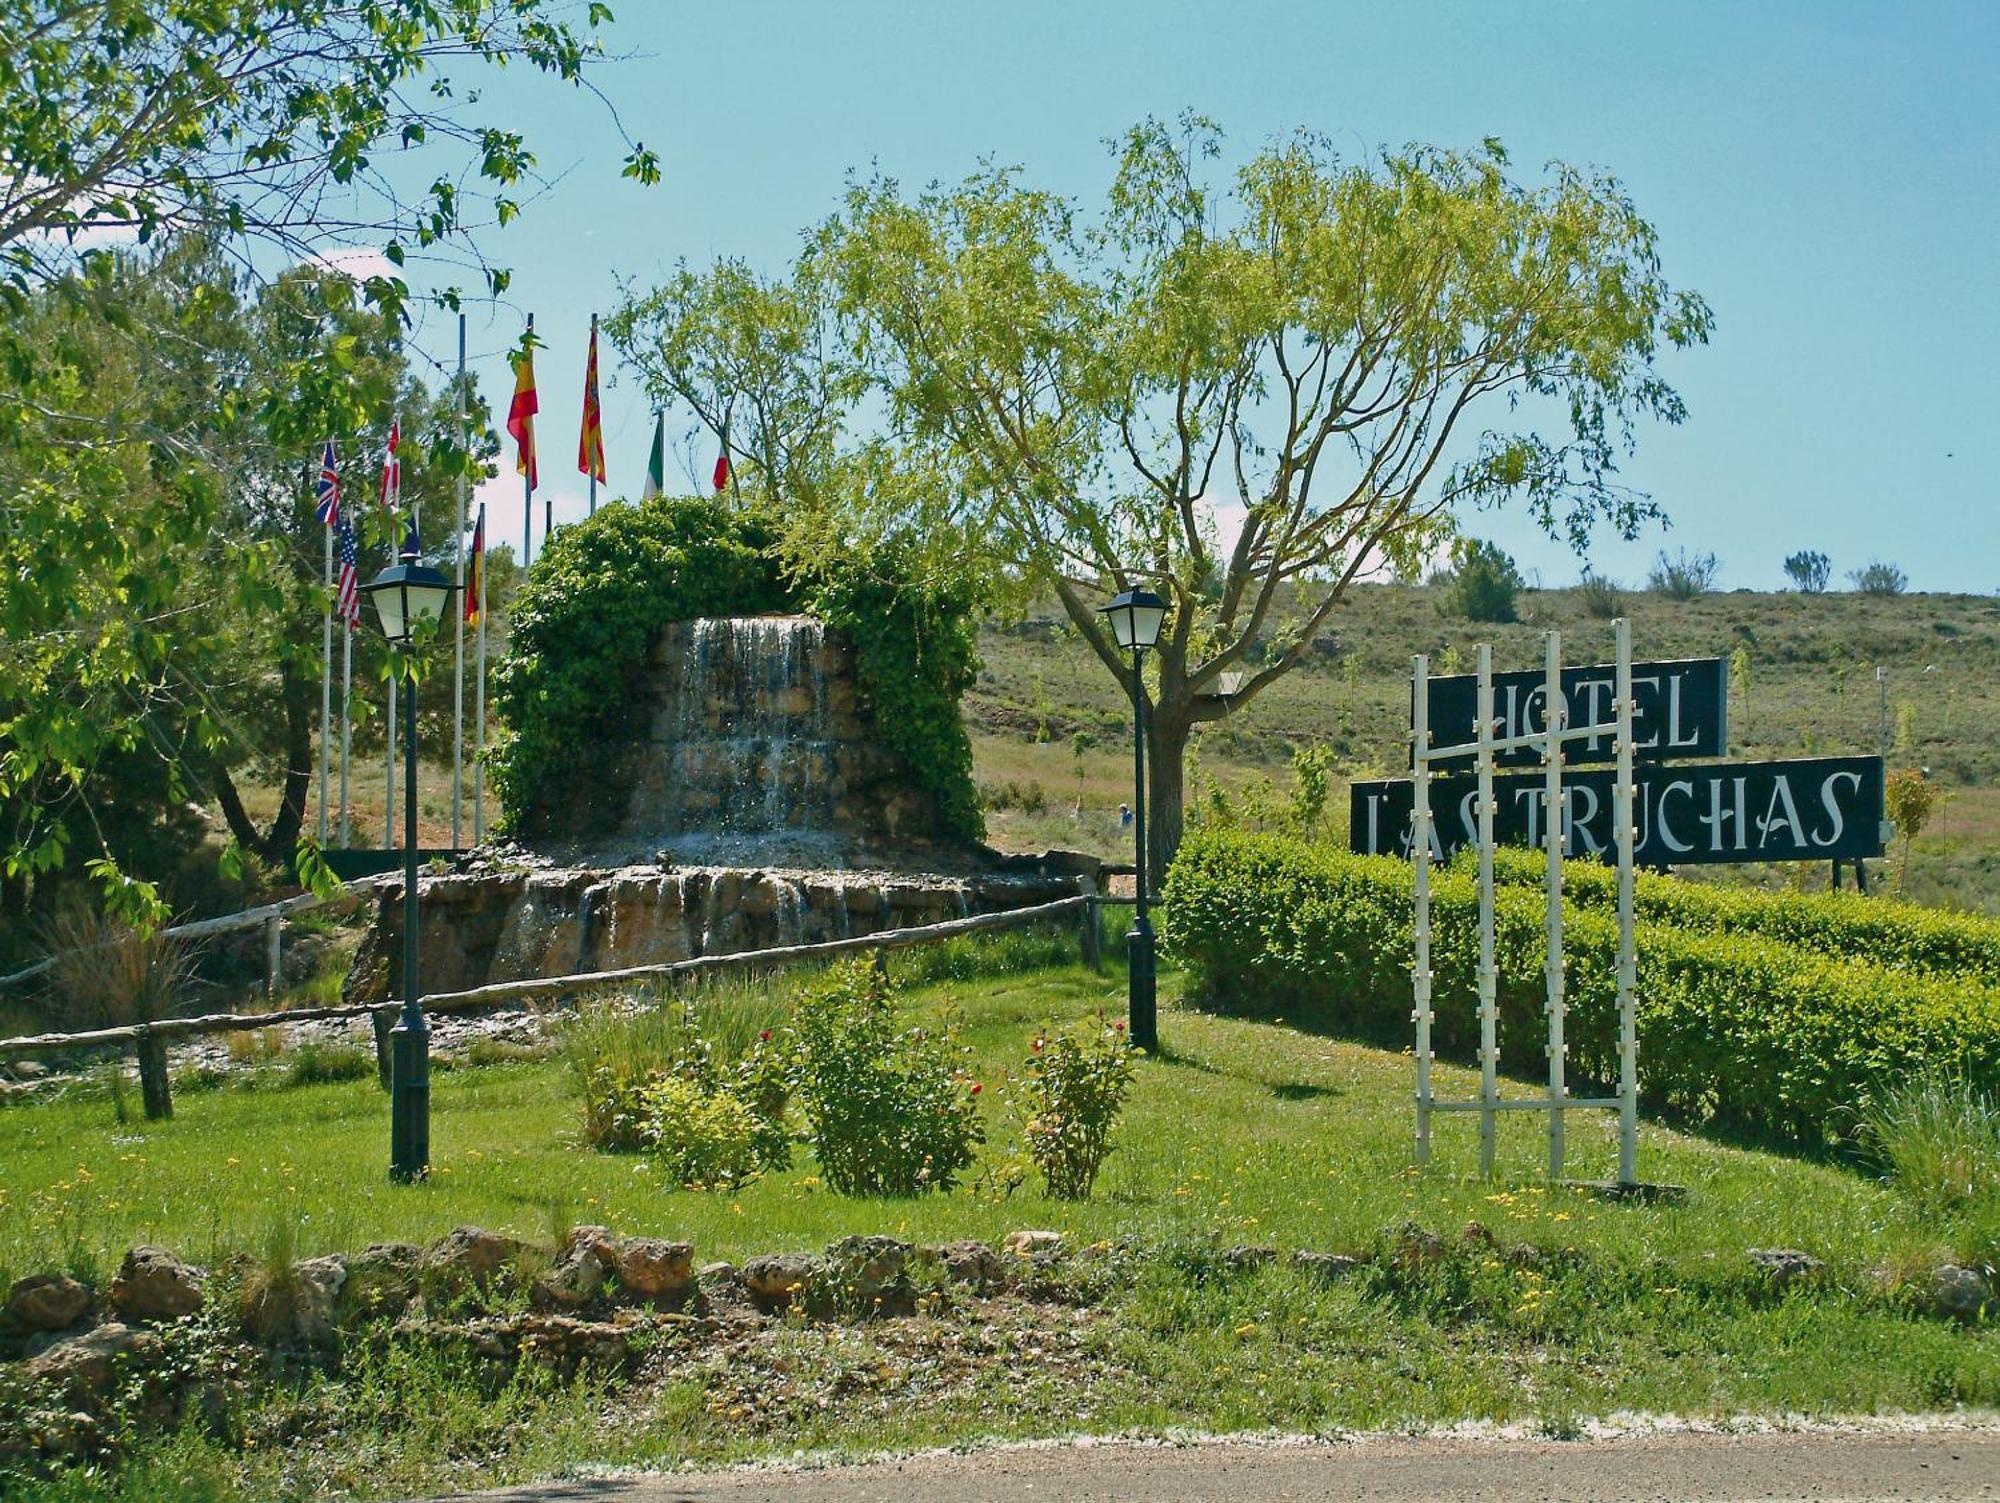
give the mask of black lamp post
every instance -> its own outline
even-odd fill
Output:
[[[429,1131],[429,1030],[419,1000],[418,969],[417,714],[415,674],[410,656],[419,627],[440,617],[455,587],[442,572],[419,564],[413,529],[398,564],[385,568],[363,591],[374,605],[383,635],[391,646],[396,673],[402,678],[406,732],[403,976],[402,1018],[391,1031],[392,1132],[390,1178],[402,1182],[418,1181],[427,1174]]]
[[[1157,1049],[1156,957],[1154,939],[1147,908],[1146,726],[1143,652],[1157,645],[1166,609],[1164,600],[1146,590],[1126,590],[1102,609],[1119,647],[1133,654],[1132,690],[1135,713],[1135,790],[1136,904],[1134,926],[1128,934],[1128,1028],[1133,1044],[1150,1051]]]

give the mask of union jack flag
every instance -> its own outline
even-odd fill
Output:
[[[394,420],[386,444],[381,485],[381,504],[386,511],[394,512],[400,503],[401,470],[399,454],[400,438],[400,422]]]
[[[340,519],[338,475],[333,440],[328,440],[323,449],[322,462],[317,488],[318,503],[316,516],[323,526],[335,527]]]
[[[343,515],[337,525],[336,535],[338,556],[337,593],[335,612],[350,628],[358,626],[360,619],[358,584],[358,556],[356,535],[350,518]]]

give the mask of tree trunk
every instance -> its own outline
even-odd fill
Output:
[[[1180,707],[1155,707],[1149,713],[1147,759],[1148,843],[1149,892],[1158,894],[1166,870],[1181,842],[1185,821],[1185,762],[1192,724]]]
[[[281,696],[286,715],[286,764],[279,807],[268,832],[259,832],[245,810],[228,767],[217,762],[213,770],[216,794],[229,829],[239,845],[271,862],[289,862],[297,845],[313,777],[312,738],[314,715],[310,682],[288,663],[281,667]]]

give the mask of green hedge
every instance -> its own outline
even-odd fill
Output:
[[[1818,1145],[1850,1133],[1857,1110],[1886,1085],[1925,1070],[1956,1071],[1988,1089],[2000,1083],[2000,992],[1969,980],[1920,977],[1740,933],[1700,932],[1646,922],[1639,933],[1639,1022],[1641,1091],[1652,1107]],[[1198,831],[1186,839],[1167,876],[1163,897],[1169,951],[1191,971],[1196,1001],[1227,1010],[1275,1012],[1403,1048],[1411,1043],[1412,888],[1408,864],[1270,836]],[[1496,893],[1499,1028],[1503,1065],[1537,1077],[1545,1066],[1542,895],[1516,883]],[[1608,1082],[1616,1078],[1616,923],[1585,904],[1565,916],[1572,1079]],[[1477,895],[1470,875],[1451,869],[1434,876],[1432,953],[1437,1048],[1448,1057],[1471,1059],[1476,1045]]]
[[[578,786],[591,787],[605,766],[603,755],[641,735],[644,697],[635,691],[661,629],[678,620],[791,611],[811,612],[854,636],[859,684],[873,711],[876,733],[903,758],[937,803],[940,835],[965,841],[981,838],[983,825],[958,701],[977,673],[971,598],[964,590],[919,577],[905,552],[892,544],[866,555],[828,557],[808,575],[787,575],[775,555],[775,532],[757,515],[710,499],[660,499],[610,506],[553,534],[529,571],[513,606],[508,654],[494,678],[495,706],[506,727],[490,754],[493,779],[504,808],[504,827],[531,835],[547,833],[545,814]]]
[[[2000,987],[2000,922],[1980,915],[1950,912],[1856,893],[1796,893],[1720,888],[1642,872],[1635,885],[1635,911],[1641,922],[1692,930],[1757,936],[1825,954],[1860,960],[1919,975],[1973,979]],[[1565,864],[1565,892],[1572,902],[1588,910],[1616,911],[1615,872],[1596,862],[1572,861]],[[1542,885],[1544,858],[1526,850],[1496,850],[1496,879],[1504,883]]]

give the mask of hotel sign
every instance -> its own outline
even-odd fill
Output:
[[[1726,756],[1727,663],[1722,658],[1637,663],[1633,665],[1633,749],[1642,761]],[[1560,677],[1570,726],[1606,725],[1605,734],[1566,743],[1566,762],[1572,765],[1611,761],[1615,738],[1610,728],[1616,676],[1615,664],[1565,668]],[[1535,734],[1546,729],[1546,674],[1540,670],[1493,674],[1495,734],[1499,740]],[[1429,679],[1428,704],[1432,746],[1443,747],[1472,743],[1477,735],[1477,675],[1454,675]],[[1502,766],[1539,764],[1542,749],[1531,745],[1496,752],[1495,763]],[[1471,768],[1473,756],[1434,760],[1434,769]]]

